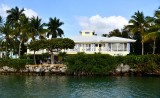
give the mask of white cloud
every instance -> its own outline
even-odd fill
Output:
[[[25,11],[24,12],[26,16],[30,18],[34,16],[35,16],[35,17],[39,15],[34,11],[31,9],[24,8]]]
[[[98,35],[101,34],[99,35],[106,33],[108,33],[113,30],[119,28],[117,29],[122,29],[124,25],[127,25],[128,24],[128,20],[125,18],[121,16],[117,16],[103,17],[99,15],[94,15],[96,16],[86,17],[78,17],[77,20],[78,18],[79,26],[80,24],[82,30],[95,30],[95,31]]]
[[[10,7],[4,4],[1,4],[0,7],[0,14],[2,17],[6,17],[7,15],[6,10],[9,10],[10,8]]]
[[[7,10],[11,9],[12,8],[7,5],[3,4],[1,4],[0,7],[0,15],[3,17],[7,17],[6,9]],[[24,8],[25,11],[24,12],[27,17],[31,18],[32,16],[36,16],[35,17],[39,15],[34,11],[34,10],[26,8]],[[20,7],[20,9],[21,9],[21,8]]]

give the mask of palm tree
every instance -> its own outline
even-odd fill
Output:
[[[35,40],[37,36],[38,37],[40,38],[38,39],[45,39],[44,33],[45,34],[46,33],[46,29],[44,29],[45,23],[42,23],[42,21],[38,16],[36,17],[33,16],[31,19],[30,26],[30,35],[32,40]]]
[[[18,50],[19,53],[18,53],[20,57],[21,51],[22,44],[23,44],[28,41],[29,37],[29,26],[30,28],[29,21],[29,17],[28,19],[25,15],[21,17],[20,18],[20,35],[18,32],[16,36],[18,37],[15,37],[20,39],[16,39],[19,41],[19,50],[18,48],[19,52]],[[15,30],[16,30],[16,29],[15,28]],[[17,31],[18,31],[18,30],[17,29]],[[16,32],[15,31],[15,33],[16,33]]]
[[[25,14],[23,13],[24,11],[23,7],[22,9],[19,9],[16,5],[16,7],[9,10],[7,10],[8,15],[7,18],[7,23],[11,24],[13,29],[14,29],[14,33],[18,38],[19,36],[19,50],[18,54],[20,58],[20,54],[21,48],[22,40],[20,36],[22,35],[21,28],[21,24],[22,26],[21,22],[22,18],[25,18]]]
[[[1,27],[0,32],[2,34],[3,38],[2,42],[1,47],[5,46],[5,54],[6,52],[5,57],[9,56],[8,55],[8,49],[11,44],[12,44],[13,40],[11,36],[10,35],[12,32],[11,26],[7,23],[5,24],[3,24],[5,25]]]
[[[156,45],[156,41],[159,36],[160,36],[160,32],[152,32],[144,36],[144,39],[141,41],[146,42],[151,40],[152,42],[153,40],[153,50],[152,54],[155,54]]]
[[[23,11],[24,12],[25,11],[24,8],[20,9],[16,6],[16,7],[6,11],[8,15],[7,18],[7,22],[11,24],[13,25],[11,26],[15,26],[16,23],[19,23],[20,17],[24,15]]]
[[[160,38],[160,9],[159,9],[155,11],[154,16],[155,17],[147,17],[147,21],[149,22],[150,26],[148,31],[149,33],[148,34],[144,36],[143,42],[146,42],[151,40],[152,42],[153,40],[153,52],[151,53],[155,54],[156,45],[156,41],[159,36]]]
[[[1,15],[0,18],[0,28],[3,24],[3,20]]]
[[[47,37],[49,37],[51,34],[51,38],[57,38],[58,36],[61,37],[63,37],[61,36],[65,34],[64,33],[62,29],[59,27],[62,26],[64,23],[60,21],[60,20],[55,17],[54,19],[52,18],[50,18],[48,24],[47,23],[48,29]]]
[[[146,29],[147,29],[147,24],[146,19],[143,13],[144,12],[138,12],[140,11],[136,12],[135,13],[131,18],[133,18],[129,20],[129,26],[128,24],[125,28],[130,30],[132,32],[130,33],[135,33],[139,32],[141,36],[142,51],[142,56],[144,53],[144,42],[142,41],[144,37]]]

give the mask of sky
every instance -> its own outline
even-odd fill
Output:
[[[154,11],[157,10],[160,5],[160,0],[0,0],[0,15],[5,19],[6,15],[7,17],[6,10],[13,8],[17,7],[16,6],[20,8],[24,8],[26,16],[30,17],[34,16],[38,16],[43,19],[41,20],[46,23],[48,22],[50,17],[54,18],[55,17],[59,18],[64,24],[61,28],[63,29],[64,33],[64,37],[69,37],[79,35],[80,30],[94,30],[98,35],[107,34],[111,31],[118,28],[118,29],[122,29],[125,25],[127,25],[129,20],[134,13],[138,11],[138,10],[143,12],[145,16],[152,16],[154,15]]]

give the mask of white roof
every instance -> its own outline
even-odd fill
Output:
[[[83,36],[79,35],[81,36],[76,36],[69,38],[71,39],[76,43],[85,43],[96,42],[94,43],[103,42],[135,42],[136,40],[126,38],[116,37],[108,37],[94,36]]]

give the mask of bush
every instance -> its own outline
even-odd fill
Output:
[[[125,64],[129,65],[132,68],[136,69],[137,71],[146,73],[149,72],[153,72],[157,70],[160,70],[160,55],[137,55],[119,56],[112,56],[105,54],[93,54],[77,53],[79,54],[72,55],[68,55],[66,58],[65,62],[68,67],[68,72],[71,73],[77,72],[77,73],[81,72],[97,74],[108,74],[110,70],[111,71],[114,70],[118,65],[122,63]]]
[[[128,56],[124,56],[122,62],[129,65],[130,67],[136,69],[137,71],[146,72],[152,72],[156,70],[159,70],[160,68],[160,55],[130,55]]]
[[[79,53],[75,55],[69,55],[66,59],[66,63],[68,67],[68,71],[69,73],[78,72],[92,73],[97,74],[108,74],[108,72],[114,69],[118,64],[119,63],[117,59],[116,61],[116,58],[112,56],[104,54],[89,54]]]
[[[14,68],[18,70],[21,69],[25,68],[25,65],[28,64],[33,64],[33,60],[27,59],[0,59],[0,67],[6,66]]]

